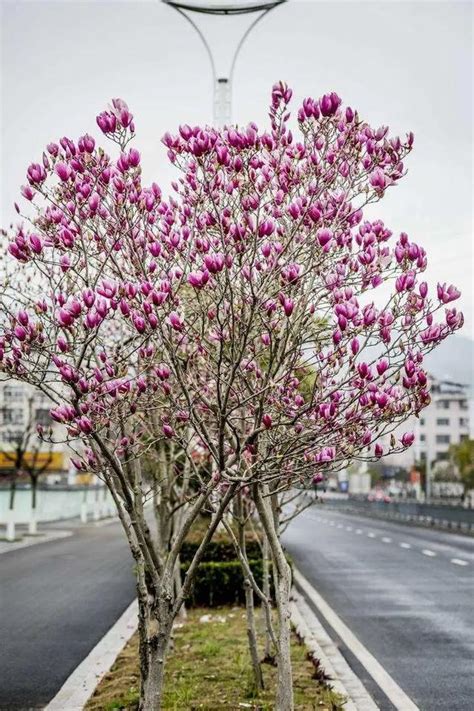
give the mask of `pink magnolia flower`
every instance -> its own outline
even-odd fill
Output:
[[[415,436],[413,432],[407,432],[402,435],[402,436],[400,440],[403,446],[408,447],[412,445],[415,439]]]
[[[461,294],[459,290],[453,285],[446,287],[446,283],[442,284],[438,283],[437,288],[437,294],[438,298],[442,303],[446,304],[450,302],[459,298]]]
[[[27,173],[28,181],[32,184],[39,184],[45,181],[47,176],[46,172],[43,166],[39,164],[31,164],[28,168]]]
[[[168,321],[170,325],[174,330],[179,331],[183,330],[184,326],[184,322],[181,317],[177,312],[174,311],[170,313],[168,317]]]
[[[163,432],[166,438],[172,438],[175,434],[174,430],[170,425],[165,423],[164,425],[163,423]]]
[[[55,167],[55,173],[57,174],[61,181],[66,182],[72,176],[72,170],[69,164],[62,162],[58,162]]]

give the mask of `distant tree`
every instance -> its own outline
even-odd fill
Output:
[[[461,481],[464,486],[464,498],[469,490],[474,488],[474,439],[464,439],[460,443],[451,445],[449,452],[452,459],[458,468]]]
[[[29,528],[31,534],[36,533],[36,520],[37,488],[40,477],[47,471],[53,459],[52,446],[41,437],[38,431],[38,424],[34,404],[34,395],[28,397],[26,413],[26,422],[20,425],[12,423],[11,427],[4,429],[7,441],[10,443],[10,447],[1,447],[0,452],[7,465],[5,470],[10,480],[9,510],[13,511],[14,507],[17,482],[21,475],[25,474],[29,477],[31,486],[31,514]],[[3,422],[8,408],[3,408]]]

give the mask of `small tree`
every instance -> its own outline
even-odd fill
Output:
[[[334,94],[304,101],[298,113],[299,141],[289,128],[291,90],[282,83],[273,88],[269,131],[259,131],[255,124],[242,128],[180,127],[178,134],[164,136],[169,158],[182,174],[165,200],[158,185],[142,186],[139,152],[128,145],[134,134],[134,121],[124,101],[117,100],[97,118],[100,129],[120,147],[120,156],[113,161],[87,134],[76,143],[67,138],[49,146],[41,164],[31,164],[23,196],[34,206],[29,228],[18,226],[10,241],[9,252],[32,275],[28,288],[3,298],[3,334],[0,338],[0,361],[5,372],[39,387],[55,400],[52,417],[65,425],[70,437],[83,439],[86,449],[76,466],[98,471],[111,490],[137,564],[140,615],[141,709],[160,709],[164,667],[173,621],[184,603],[205,548],[234,497],[245,490],[258,512],[271,556],[277,607],[276,658],[278,666],[277,710],[293,709],[289,616],[290,572],[280,540],[281,498],[294,485],[306,487],[358,459],[372,461],[410,446],[414,438],[408,431],[396,442],[392,430],[430,402],[424,354],[462,325],[462,315],[450,307],[437,323],[434,314],[460,295],[453,286],[438,285],[437,303],[428,298],[428,285],[419,279],[427,264],[425,251],[402,233],[391,247],[392,234],[381,221],[363,221],[363,208],[379,200],[404,174],[404,161],[414,140],[389,137],[387,128],[373,129]],[[212,513],[211,523],[178,591],[175,584],[181,544],[203,509]],[[157,501],[175,491],[158,514],[174,521],[161,521],[158,537],[149,528],[143,507],[154,492],[145,464],[153,450],[159,463]],[[390,287],[385,303],[377,305],[371,294],[383,283]],[[384,447],[376,440],[392,432],[390,445]]]
[[[0,449],[0,453],[8,466],[10,478],[10,489],[9,510],[13,513],[17,481],[20,476],[25,474],[29,477],[31,489],[31,511],[29,523],[29,534],[34,535],[37,531],[36,507],[37,503],[37,488],[39,479],[49,468],[53,460],[53,456],[51,444],[46,442],[39,436],[38,427],[34,405],[34,396],[30,395],[27,399],[26,414],[26,420],[22,420],[18,423],[4,428],[4,436],[10,443],[12,447]],[[10,521],[10,537],[14,537],[14,522]],[[4,425],[9,408],[3,407],[3,419]]]
[[[461,481],[464,487],[463,499],[465,499],[467,493],[472,489],[474,489],[474,440],[470,439],[465,439],[457,444],[452,444],[450,447],[450,456],[458,468]]]

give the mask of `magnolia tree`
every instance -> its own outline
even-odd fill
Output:
[[[41,163],[30,165],[22,192],[27,208],[17,208],[25,221],[10,236],[9,252],[29,275],[29,287],[3,297],[0,361],[6,374],[40,387],[56,401],[51,416],[66,425],[70,438],[83,440],[86,449],[76,465],[103,475],[115,500],[137,564],[140,610],[141,708],[161,708],[164,663],[173,621],[186,597],[203,551],[232,499],[243,492],[252,499],[267,538],[273,566],[277,608],[275,643],[278,668],[277,709],[292,709],[289,614],[290,572],[279,538],[279,507],[282,493],[295,486],[308,486],[356,458],[375,459],[411,445],[412,432],[384,446],[379,441],[429,402],[429,387],[423,365],[424,354],[462,325],[462,315],[448,304],[460,295],[453,286],[439,285],[433,299],[420,275],[427,266],[426,252],[403,233],[396,239],[380,220],[365,221],[363,209],[381,198],[404,174],[404,162],[414,139],[389,137],[387,127],[373,129],[333,93],[304,101],[298,112],[298,140],[289,128],[291,89],[280,83],[273,88],[269,130],[260,131],[255,124],[221,129],[180,126],[178,134],[163,136],[169,159],[181,173],[167,199],[156,184],[142,185],[140,153],[129,145],[135,130],[132,114],[121,99],[96,118],[101,131],[119,147],[118,158],[110,158],[88,134],[74,142],[68,138],[49,145]],[[149,527],[143,508],[150,491],[142,466],[151,451],[167,451],[171,443],[179,457],[159,459],[157,478],[177,495],[168,515],[180,514],[163,546]],[[204,507],[213,513],[212,522],[179,591],[174,583],[182,542]],[[384,283],[385,302],[373,293]]]

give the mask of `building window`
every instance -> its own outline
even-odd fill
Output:
[[[459,418],[459,426],[462,427],[468,427],[469,423],[469,420],[466,418]]]
[[[450,442],[450,435],[448,434],[445,434],[441,435],[436,435],[436,443],[441,444],[449,444]]]
[[[448,459],[448,452],[437,452],[436,457],[437,460],[440,461],[444,461]]]
[[[438,410],[439,409],[449,409],[450,407],[450,401],[448,400],[438,400],[436,404]]]
[[[36,423],[45,426],[49,426],[52,424],[52,420],[49,409],[39,408],[35,410],[35,419]]]
[[[421,434],[420,437],[420,442],[425,442],[426,438],[425,434]]]
[[[7,430],[2,433],[2,438],[4,442],[12,444],[16,444],[22,441],[23,433],[21,430]]]
[[[23,424],[23,410],[19,408],[2,408],[1,412],[2,418],[2,424],[4,425],[17,424],[15,425]]]
[[[23,399],[24,392],[22,386],[14,385],[6,385],[3,389],[3,395],[5,400],[13,400],[17,401]]]
[[[449,418],[437,418],[436,423],[439,426],[449,426],[450,422]]]
[[[424,418],[420,418],[420,426],[424,426],[425,424],[425,420]]]
[[[460,400],[459,403],[460,408],[464,410],[467,410],[468,408],[468,404],[467,400]]]
[[[467,434],[461,434],[460,437],[460,441],[464,441],[468,439],[469,437],[469,435]]]

